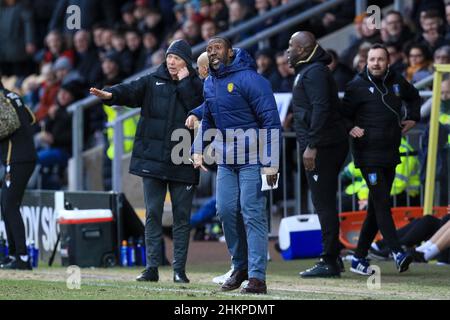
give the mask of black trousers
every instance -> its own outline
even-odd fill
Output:
[[[397,230],[398,237],[401,245],[408,247],[412,247],[420,245],[424,241],[429,240],[442,226],[450,220],[450,214],[449,214],[440,219],[430,215],[425,216],[421,218],[412,220],[409,224]],[[438,257],[438,261],[449,263],[449,255],[450,249],[445,249]],[[389,250],[388,249],[386,241],[383,239],[376,242],[381,251]]]
[[[173,226],[172,230],[174,255],[173,266],[174,271],[179,272],[185,271],[189,243],[190,229],[191,231],[190,220],[192,203],[195,187],[184,183],[163,180],[155,178],[143,178],[144,196],[146,208],[145,239],[146,243],[147,267],[157,267],[163,264],[163,236],[162,217],[167,190],[169,190],[172,204],[173,220]]]
[[[395,175],[395,166],[389,168],[377,167],[362,167],[361,171],[365,180],[367,181],[369,189],[369,194],[367,215],[362,227],[358,242],[358,245],[355,254],[356,257],[363,258],[367,256],[370,246],[379,230],[380,231],[388,246],[393,251],[398,252],[402,251],[391,212],[390,197],[390,193]]]
[[[343,143],[328,147],[318,147],[314,171],[306,171],[306,176],[312,195],[312,200],[320,221],[322,232],[322,239],[323,247],[322,258],[327,262],[335,263],[340,251],[339,234],[339,220],[336,202],[336,195],[338,188],[338,175],[342,167],[348,153],[348,144],[345,140]]]
[[[35,168],[35,162],[31,163],[12,163],[10,169],[10,182],[9,187],[5,181],[6,175],[2,184],[1,203],[1,211],[5,226],[8,240],[9,254],[11,256],[27,255],[26,241],[25,236],[25,229],[22,217],[20,211],[20,207],[28,181]]]

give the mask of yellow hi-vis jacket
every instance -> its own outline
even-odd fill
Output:
[[[443,125],[445,125],[450,126],[450,114],[442,113],[441,114],[439,118],[439,122]],[[450,134],[449,132],[447,143],[450,144]]]
[[[123,135],[124,139],[123,146],[123,150],[124,154],[131,152],[133,148],[134,143],[134,139],[136,132],[137,128],[137,124],[139,120],[139,115],[137,115],[123,121]],[[107,122],[112,122],[120,115],[130,110],[131,109],[126,108],[116,109],[106,105],[103,105],[103,109],[107,117]],[[114,145],[113,141],[114,133],[114,127],[110,127],[106,129],[107,138],[109,145],[107,150],[107,154],[108,158],[112,160],[114,157]]]
[[[403,137],[399,148],[401,163],[397,165],[395,173],[395,178],[392,186],[391,193],[392,196],[397,195],[405,191],[412,197],[417,196],[420,192],[420,164],[417,156],[408,154],[414,152],[414,150],[410,144]],[[354,162],[350,162],[344,169],[344,175],[353,176],[354,182],[345,188],[345,193],[348,195],[356,194],[359,200],[367,200],[368,198],[369,189],[365,180],[364,179],[360,170],[354,166]]]

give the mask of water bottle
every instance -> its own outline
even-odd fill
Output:
[[[120,255],[120,259],[121,265],[122,266],[124,267],[128,265],[127,256],[127,241],[125,240],[123,240],[122,243]]]
[[[33,255],[32,264],[33,268],[37,268],[38,267],[39,257],[39,250],[34,244],[33,242]]]
[[[135,265],[136,261],[135,249],[134,245],[133,238],[130,237],[128,241],[127,256],[128,266],[131,267]]]
[[[33,268],[34,262],[34,241],[31,241],[29,245],[27,246],[28,258],[30,262],[30,264]]]

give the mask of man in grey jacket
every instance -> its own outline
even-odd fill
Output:
[[[1,46],[0,55],[0,68],[3,74],[9,76],[11,75],[24,76],[28,75],[32,70],[31,63],[31,55],[35,53],[36,49],[34,42],[34,26],[32,12],[25,4],[22,0],[0,0],[0,42]]]

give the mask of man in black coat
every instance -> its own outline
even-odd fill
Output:
[[[336,206],[337,178],[348,152],[348,140],[342,119],[338,111],[339,105],[337,86],[328,67],[332,60],[329,54],[319,46],[313,34],[308,32],[298,32],[293,34],[289,42],[288,57],[290,65],[295,68],[296,76],[294,82],[292,103],[294,118],[294,126],[303,157],[307,180],[312,193],[312,200],[322,227],[323,251],[321,260],[312,268],[300,273],[302,278],[319,277],[336,277],[340,276],[342,260],[338,260],[339,254],[339,220]]]
[[[185,273],[185,268],[189,239],[190,226],[189,222],[194,189],[193,185],[198,184],[198,170],[194,169],[188,160],[186,164],[175,164],[172,159],[172,150],[178,142],[171,140],[172,133],[178,129],[184,129],[185,120],[189,112],[203,102],[203,85],[192,67],[192,55],[191,48],[185,40],[177,40],[170,45],[166,52],[166,61],[153,73],[126,84],[120,84],[104,90],[91,88],[91,93],[102,99],[105,104],[112,105],[122,105],[135,108],[141,108],[141,116],[138,124],[130,166],[130,173],[143,177],[144,191],[146,207],[146,226],[147,268],[136,280],[141,281],[158,281],[159,277],[157,268],[162,262],[161,248],[162,242],[162,221],[163,207],[167,189],[169,188],[172,203],[174,223],[173,227],[174,249],[174,282],[189,283]],[[187,152],[186,157],[191,156]]]
[[[2,163],[6,169],[5,177],[2,182],[1,203],[1,214],[4,221],[8,240],[9,256],[0,261],[0,269],[9,269],[32,270],[31,262],[27,252],[25,232],[25,228],[20,211],[20,207],[28,181],[34,169],[36,161],[36,151],[34,146],[33,137],[31,126],[35,122],[35,118],[33,114],[25,105],[20,97],[16,94],[4,88],[0,81],[0,91],[6,98],[16,111],[20,121],[20,127],[9,136],[0,141],[0,155]]]
[[[348,123],[349,134],[352,138],[354,162],[356,167],[361,169],[363,176],[369,187],[369,195],[368,212],[361,231],[356,251],[353,258],[351,271],[363,275],[372,275],[372,270],[366,258],[370,247],[378,231],[380,231],[391,250],[399,272],[405,272],[412,261],[412,257],[403,251],[398,238],[390,209],[390,194],[395,174],[395,168],[400,162],[399,148],[401,140],[401,136],[411,129],[420,118],[420,97],[417,90],[400,75],[389,69],[389,53],[384,45],[376,44],[371,47],[368,53],[367,65],[364,71],[354,78],[347,86],[341,109]],[[406,111],[401,107],[405,101]]]

